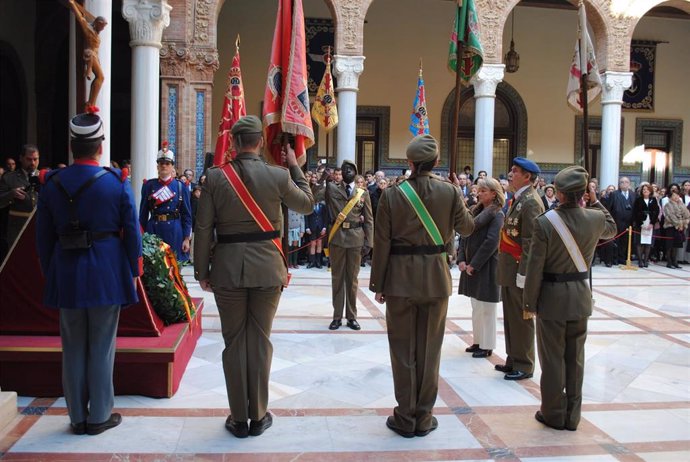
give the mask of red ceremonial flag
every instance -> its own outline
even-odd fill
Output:
[[[293,134],[295,138],[295,151],[299,165],[306,163],[306,150],[314,144],[314,134],[310,115],[307,79],[305,28],[302,0],[279,0],[276,25],[263,104],[263,122],[265,130],[267,148],[269,153],[268,161],[281,165],[281,132]]]
[[[231,68],[228,74],[228,82],[223,104],[222,117],[220,122],[214,158],[214,165],[220,165],[229,160],[228,154],[234,159],[236,152],[230,145],[230,132],[232,127],[241,117],[246,115],[246,110],[240,65],[239,42],[239,35],[236,41],[236,52],[233,58]]]

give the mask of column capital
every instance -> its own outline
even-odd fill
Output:
[[[476,75],[473,78],[471,82],[473,84],[475,93],[474,94],[475,98],[482,97],[495,97],[495,94],[497,86],[503,79],[505,66],[504,64],[483,64]]]
[[[364,69],[365,56],[357,56],[335,55],[335,63],[334,72],[336,76],[338,85],[337,90],[339,91],[343,90],[358,91],[358,80],[360,75]]]
[[[602,104],[617,104],[622,105],[623,101],[623,94],[632,84],[632,79],[633,73],[629,72],[621,72],[607,71],[602,74]]]
[[[161,43],[163,30],[170,24],[170,12],[172,9],[167,0],[123,0],[122,13],[125,20],[129,23],[130,33],[130,47],[143,46],[147,46],[161,48]]]

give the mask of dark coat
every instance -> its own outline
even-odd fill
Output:
[[[459,294],[474,298],[486,302],[500,302],[500,287],[497,282],[498,249],[500,234],[505,217],[501,209],[489,208],[481,211],[474,219],[474,232],[469,236],[462,239],[459,253],[458,262],[465,262],[474,268],[473,276],[469,276],[465,271],[461,273],[459,285]]]
[[[328,227],[328,211],[326,205],[322,202],[318,202],[314,205],[312,213],[304,216],[305,224],[305,228],[312,232],[307,234],[307,239],[311,241],[316,239],[320,236],[323,229]]]
[[[628,228],[632,224],[633,218],[633,207],[636,197],[635,191],[629,190],[627,201],[620,190],[616,190],[609,196],[609,205],[604,204],[609,210],[616,223],[618,232]]]
[[[139,258],[141,254],[141,238],[130,181],[122,180],[120,171],[112,169],[113,174],[109,173],[96,180],[76,201],[77,216],[83,229],[95,232],[121,233],[121,237],[114,236],[95,240],[90,248],[79,250],[65,250],[58,239],[58,235],[70,229],[71,209],[67,198],[53,180],[47,180],[39,196],[37,212],[37,247],[41,265],[45,279],[44,302],[46,306],[57,308],[75,308],[82,309],[116,305],[126,306],[136,303],[138,299],[132,277],[139,276]],[[71,195],[103,168],[96,165],[76,163],[66,168],[50,172],[46,178],[59,174],[60,181]]]
[[[648,215],[650,219],[650,224],[654,225],[658,222],[660,210],[659,205],[656,198],[650,196],[649,204],[646,204],[642,196],[638,196],[635,201],[633,207],[633,227],[639,230]]]

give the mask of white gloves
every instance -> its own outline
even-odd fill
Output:
[[[517,275],[516,273],[516,286],[521,289],[524,289],[525,283],[525,276],[518,273]]]

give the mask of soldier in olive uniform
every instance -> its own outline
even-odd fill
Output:
[[[524,311],[523,300],[523,290],[532,233],[535,218],[545,210],[541,199],[532,186],[540,171],[536,163],[522,157],[516,157],[513,161],[511,186],[515,192],[508,209],[501,234],[499,246],[497,281],[502,287],[501,292],[503,304],[504,326],[506,349],[507,356],[505,365],[495,365],[496,370],[505,373],[505,380],[521,380],[533,377],[535,354],[535,328],[532,314]]]
[[[554,181],[560,206],[555,210],[539,216],[535,221],[527,267],[524,294],[525,309],[537,315],[537,345],[542,372],[540,385],[542,402],[540,411],[535,414],[536,419],[549,427],[560,429],[576,430],[580,420],[584,366],[584,347],[587,334],[587,321],[592,312],[592,293],[587,281],[589,268],[599,239],[610,239],[616,235],[616,223],[604,206],[596,198],[596,193],[593,188],[585,195],[589,205],[586,209],[579,205],[588,184],[588,174],[582,167],[574,166],[565,169],[557,174]],[[567,246],[549,219],[548,214],[557,214],[573,237],[572,251],[581,253],[580,268],[571,257]]]
[[[407,149],[407,159],[412,173],[407,182],[415,191],[441,234],[437,240],[432,239],[404,192],[401,184],[385,189],[378,201],[370,287],[379,303],[386,303],[386,319],[396,400],[398,405],[386,423],[389,428],[403,437],[424,436],[436,429],[438,422],[431,412],[437,396],[440,358],[449,297],[452,292],[452,280],[447,262],[447,253],[452,251],[456,231],[465,236],[474,230],[474,220],[465,205],[459,188],[430,172],[438,162],[438,144],[431,135],[419,135],[412,140]]]
[[[226,420],[226,428],[236,437],[258,436],[272,425],[272,415],[267,411],[269,376],[272,358],[271,327],[283,288],[287,283],[287,269],[282,256],[272,240],[281,235],[283,222],[281,203],[301,214],[312,213],[313,198],[306,180],[296,161],[294,151],[288,146],[284,154],[289,169],[268,165],[258,156],[264,146],[261,121],[254,116],[245,116],[232,127],[233,144],[238,154],[231,164],[275,231],[262,231],[243,204],[221,168],[211,168],[203,185],[196,218],[194,253],[195,276],[203,290],[213,290],[219,313],[225,345],[222,358],[231,413]],[[211,262],[214,230],[218,234]]]
[[[37,205],[39,179],[37,167],[39,163],[39,149],[33,145],[24,145],[19,160],[20,166],[13,171],[9,171],[0,177],[0,209],[9,207],[6,241],[8,250],[12,248],[14,242],[18,237],[25,223]]]
[[[358,277],[361,260],[361,251],[365,237],[367,242],[373,242],[373,217],[371,201],[368,193],[365,189],[360,199],[354,206],[328,243],[332,282],[333,320],[329,326],[329,330],[336,330],[341,326],[344,306],[346,310],[347,326],[354,330],[360,330],[360,326],[356,319],[357,315],[356,303],[358,286]],[[357,167],[352,161],[346,160],[342,164],[342,181],[338,183],[334,182],[327,183],[325,193],[326,202],[332,222],[331,226],[341,212],[356,193],[354,178],[357,173]]]

